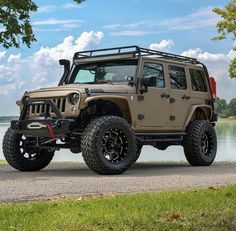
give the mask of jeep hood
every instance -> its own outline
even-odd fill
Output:
[[[27,92],[26,95],[27,95],[34,98],[44,98],[60,96],[65,96],[69,94],[70,93],[75,92],[86,93],[85,88],[89,89],[92,93],[119,93],[123,94],[130,93],[135,93],[135,88],[127,85],[109,84],[66,84],[68,85],[64,85],[55,87],[42,88],[40,89]]]

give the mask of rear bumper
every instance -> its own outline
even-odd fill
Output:
[[[212,122],[217,122],[218,120],[218,114],[214,112],[213,113],[212,118]]]
[[[26,136],[49,137],[51,136],[49,126],[52,130],[56,137],[62,137],[66,134],[72,131],[73,129],[74,120],[64,119],[45,119],[39,120],[41,119],[29,120],[25,120],[11,121],[11,129],[12,129],[16,132],[22,134]]]

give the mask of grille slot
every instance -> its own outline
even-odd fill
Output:
[[[34,116],[40,116],[40,115],[45,113],[46,112],[46,108],[45,105],[30,105],[29,112],[30,112],[30,116],[36,117]],[[66,108],[66,102],[67,102],[66,98],[56,98],[52,99],[52,100],[58,109],[61,113],[64,113]],[[50,114],[54,114],[55,112],[51,109],[53,108],[49,108],[49,112]]]
[[[66,103],[66,99],[64,98],[62,101],[62,103],[61,112],[65,112]]]

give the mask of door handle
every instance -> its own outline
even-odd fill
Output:
[[[189,100],[190,98],[190,96],[184,95],[183,94],[182,99],[184,99]]]
[[[170,95],[164,92],[164,93],[161,94],[161,97],[164,98],[169,98],[170,96]]]

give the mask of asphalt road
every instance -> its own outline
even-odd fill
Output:
[[[114,193],[120,193],[144,191],[156,191],[160,190],[181,188],[202,187],[215,186],[231,184],[236,184],[236,162],[232,163],[216,163],[209,167],[191,167],[186,163],[137,163],[129,170],[123,174],[118,176],[103,176],[97,175],[88,169],[84,164],[78,163],[53,163],[43,170],[39,172],[19,172],[6,165],[0,165],[0,202],[11,202],[60,197],[68,196],[99,195]]]

